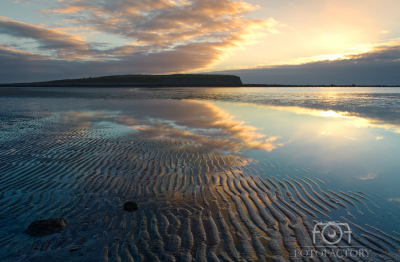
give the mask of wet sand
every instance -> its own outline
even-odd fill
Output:
[[[135,134],[119,135],[111,128],[85,128],[73,125],[52,123],[52,113],[43,107],[33,108],[30,114],[25,115],[16,107],[1,113],[8,122],[2,127],[0,153],[0,261],[341,261],[337,258],[315,257],[309,258],[298,256],[299,252],[323,251],[332,250],[338,246],[321,244],[323,233],[317,235],[318,243],[313,243],[314,221],[329,221],[329,214],[339,209],[350,211],[342,200],[355,207],[355,202],[365,205],[364,201],[370,201],[367,194],[351,194],[331,191],[326,183],[324,192],[315,181],[307,177],[285,178],[270,176],[265,179],[260,177],[261,169],[257,162],[238,154],[228,154],[205,148],[190,140],[158,138],[144,138]],[[385,232],[357,223],[358,214],[350,214],[340,222],[349,222],[358,231],[351,236],[362,246],[370,250],[370,256],[364,261],[399,261],[397,239],[391,232]],[[43,237],[31,237],[22,233],[33,220],[62,217],[66,219],[66,226],[61,233]],[[132,212],[124,211],[123,202],[133,200],[139,202],[139,210]],[[27,119],[31,126],[22,128],[17,124]],[[315,187],[323,194],[316,192]]]

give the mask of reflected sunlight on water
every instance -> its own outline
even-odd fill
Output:
[[[314,222],[327,220],[351,223],[353,232],[364,239],[357,245],[370,248],[375,242],[363,234],[380,239],[374,232],[399,243],[391,231],[400,232],[400,195],[399,190],[400,121],[397,94],[359,91],[354,93],[317,89],[313,93],[308,89],[249,89],[247,93],[242,89],[212,89],[199,89],[137,90],[128,92],[136,95],[125,97],[127,90],[117,89],[111,98],[107,98],[110,90],[85,89],[69,90],[70,98],[61,98],[53,93],[44,98],[0,98],[0,201],[2,208],[0,212],[0,258],[12,260],[22,256],[24,261],[67,260],[72,256],[83,261],[114,259],[124,261],[140,258],[166,260],[194,258],[199,261],[212,257],[238,261],[242,259],[264,261],[273,258],[279,261],[291,259],[298,249],[305,249],[298,243],[309,243],[311,248],[320,248],[311,244]],[[32,220],[65,216],[68,225],[61,233],[43,238],[32,238],[22,233]],[[397,260],[397,246],[391,242],[386,246],[375,246],[382,249],[382,261]],[[139,203],[139,212],[126,213],[122,202],[133,199]],[[92,91],[95,98],[88,98]],[[324,244],[321,248],[331,248]]]

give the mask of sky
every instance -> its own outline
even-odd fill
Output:
[[[391,85],[400,84],[400,20],[398,16],[400,1],[396,0],[242,0],[45,0],[7,0],[1,2],[0,15],[0,83],[26,82],[126,74],[214,73],[232,74],[239,75],[246,84],[381,84]]]

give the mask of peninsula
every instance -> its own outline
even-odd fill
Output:
[[[0,86],[15,87],[233,87],[244,86],[239,76],[230,75],[195,74],[172,74],[170,75],[118,75],[114,76],[92,77],[76,79],[69,79],[49,81],[42,82],[26,83],[0,84]]]

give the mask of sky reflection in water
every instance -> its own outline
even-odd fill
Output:
[[[101,153],[101,157],[115,157],[120,146],[144,138],[168,139],[194,142],[180,147],[181,143],[164,143],[175,147],[166,147],[166,151],[184,150],[189,155],[193,152],[207,154],[213,159],[212,152],[243,156],[234,165],[244,165],[248,170],[240,168],[245,175],[249,173],[282,181],[288,178],[313,179],[326,192],[352,192],[361,191],[369,195],[366,205],[355,203],[362,214],[353,206],[347,204],[358,225],[370,224],[388,233],[393,231],[400,232],[400,207],[399,178],[400,119],[399,94],[370,93],[360,94],[342,93],[329,100],[329,94],[319,98],[321,92],[307,93],[305,89],[296,89],[268,92],[263,89],[258,92],[254,89],[244,95],[238,91],[224,94],[222,89],[206,89],[204,93],[191,90],[162,89],[133,92],[126,89],[70,89],[67,97],[64,93],[56,94],[47,91],[39,96],[0,98],[0,138],[9,147],[4,147],[4,159],[10,162],[9,153],[18,160],[21,156],[17,152],[19,143],[30,145],[34,153],[26,155],[25,161],[33,161],[40,166],[54,165],[53,158],[36,154],[37,146],[39,150],[45,145],[52,145],[56,149],[71,145],[67,158],[74,156],[75,161],[91,161],[91,153],[96,147],[81,151],[80,155],[75,156],[75,144],[93,147],[93,143],[103,148],[113,148],[117,150]],[[347,210],[340,208],[329,213],[329,221],[342,221],[341,216],[348,218]],[[308,103],[300,97],[306,95],[313,97]],[[126,151],[116,157],[131,157]],[[170,99],[153,99],[162,97],[169,92]],[[137,97],[146,98],[148,94],[151,99],[133,99]],[[212,166],[209,173],[216,172]],[[56,166],[60,166],[57,158]],[[253,158],[258,164],[252,163]]]
[[[399,184],[400,124],[397,120],[392,118],[388,120],[386,115],[375,112],[368,117],[368,112],[360,113],[359,109],[351,111],[339,111],[291,106],[275,106],[215,101],[181,100],[144,100],[114,101],[110,100],[105,103],[92,103],[83,111],[70,111],[61,113],[60,120],[65,123],[91,128],[111,128],[116,135],[135,133],[143,138],[162,138],[195,141],[198,146],[226,154],[239,154],[268,165],[260,167],[267,173],[259,172],[261,176],[274,176],[307,177],[321,179],[327,183],[325,189],[348,191],[360,190],[372,196],[372,200],[382,208],[374,211],[377,215],[372,215],[366,210],[360,210],[365,214],[360,218],[362,222],[378,222],[391,230],[400,230],[396,222],[399,218],[400,194],[396,188]],[[344,214],[342,210],[332,212],[332,218],[337,219]],[[268,162],[281,164],[273,169]]]
[[[89,127],[92,123],[109,122],[115,126],[116,124],[124,126],[139,133],[140,136],[146,138],[164,138],[190,140],[209,149],[216,150],[219,152],[238,152],[242,149],[251,150],[265,150],[270,151],[277,147],[274,143],[276,137],[268,137],[258,131],[255,127],[244,124],[244,121],[234,120],[234,116],[210,102],[198,101],[154,100],[136,100],[128,102],[125,101],[117,105],[112,102],[108,105],[109,111],[96,110],[96,106],[93,106],[95,110],[82,112],[74,111],[65,112],[61,114],[61,121],[68,124],[74,124],[82,127],[87,126]],[[121,111],[111,109],[115,106]]]
[[[320,166],[321,172],[326,174],[332,170],[341,171],[337,175],[343,174],[344,178],[355,181],[373,177],[378,178],[387,175],[383,170],[391,170],[399,167],[398,161],[400,138],[400,124],[374,118],[361,117],[356,113],[295,107],[273,106],[234,103],[226,102],[183,100],[135,100],[133,101],[111,101],[106,104],[108,111],[103,110],[105,105],[92,104],[90,111],[71,111],[62,113],[61,119],[64,123],[75,124],[81,126],[100,125],[109,123],[112,128],[118,128],[127,132],[136,131],[141,137],[150,138],[161,138],[180,139],[196,141],[200,145],[219,152],[247,154],[256,160],[272,159],[268,162],[300,163],[306,166]]]

